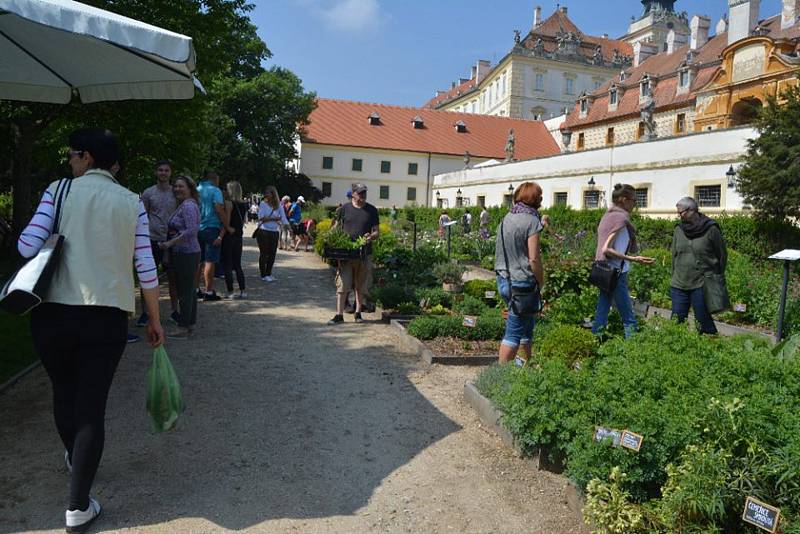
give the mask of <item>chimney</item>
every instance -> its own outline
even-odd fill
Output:
[[[445,94],[446,94],[447,91],[440,90],[436,90],[435,95],[436,99],[437,98]]]
[[[634,57],[634,62],[633,66],[637,67],[649,57],[657,54],[659,51],[658,45],[649,42],[639,41],[633,45]]]
[[[720,35],[728,30],[728,22],[724,17],[722,18],[721,18],[716,27],[716,35]]]
[[[691,33],[690,42],[690,49],[696,51],[703,47],[709,41],[709,33],[711,21],[709,17],[696,15],[691,19],[690,26]]]
[[[542,10],[541,6],[537,6],[535,9],[534,14],[534,18],[533,27],[534,29],[541,25],[542,20]]]
[[[486,60],[478,60],[476,67],[476,83],[478,83],[489,73],[491,69],[491,65],[490,61]]]
[[[459,85],[461,85],[471,80],[468,79],[462,78],[461,78],[459,78]]]
[[[474,66],[472,67],[471,68],[471,75],[470,79],[473,80],[476,78],[477,74],[477,68],[478,67]]]
[[[783,0],[783,5],[781,21],[781,29],[784,30],[792,27],[796,24],[798,16],[800,16],[800,0]]]
[[[729,10],[728,46],[751,35],[758,23],[760,0],[728,0]]]
[[[452,82],[451,83],[451,89],[455,88],[456,86],[456,82],[454,81]]]

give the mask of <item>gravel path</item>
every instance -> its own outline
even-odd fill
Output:
[[[249,300],[200,304],[200,331],[189,341],[168,341],[167,350],[182,381],[187,408],[175,432],[153,435],[144,408],[145,375],[151,353],[143,343],[129,346],[116,377],[109,402],[106,450],[93,490],[104,509],[94,532],[202,533],[231,531],[333,533],[388,532],[461,533],[518,532],[541,533],[578,532],[580,524],[566,505],[564,478],[534,471],[485,431],[462,397],[463,386],[478,370],[426,365],[399,350],[396,331],[377,322],[329,327],[324,324],[333,314],[334,292],[331,271],[312,254],[280,252],[275,272],[277,282],[266,286],[256,276],[254,240],[244,243]],[[0,396],[0,532],[63,532],[63,516],[68,486],[62,451],[51,417],[49,383],[41,367]]]

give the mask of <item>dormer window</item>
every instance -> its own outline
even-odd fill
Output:
[[[374,126],[376,125],[380,125],[380,117],[379,113],[375,112],[374,112],[369,115],[368,120],[369,118],[369,124]]]
[[[457,133],[466,133],[467,131],[467,127],[465,123],[463,121],[459,120],[455,125],[455,126]]]
[[[680,70],[678,75],[679,79],[678,87],[682,90],[686,90],[690,87],[691,81],[691,73],[688,68],[684,68]]]
[[[580,98],[579,102],[580,110],[580,116],[582,117],[586,117],[588,113],[589,109],[589,104],[588,99],[584,94],[584,96]]]
[[[627,75],[624,70],[622,70],[619,75],[619,80],[620,82],[624,82],[627,78]]]
[[[423,129],[424,127],[424,121],[422,117],[418,115],[414,117],[411,121],[414,129]]]
[[[650,80],[649,76],[645,76],[640,83],[640,98],[644,99],[651,96],[651,87]]]
[[[609,94],[609,105],[612,106],[616,106],[618,103],[618,90],[616,87],[612,87]]]

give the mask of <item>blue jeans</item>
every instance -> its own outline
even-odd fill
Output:
[[[705,334],[717,334],[717,329],[712,317],[708,312],[706,306],[702,287],[691,290],[682,290],[671,286],[672,312],[672,317],[677,319],[681,323],[687,320],[690,305],[693,309],[695,318],[699,326],[700,333]]]
[[[612,302],[616,305],[617,309],[621,316],[625,333],[625,337],[628,338],[637,330],[637,321],[634,312],[628,286],[628,273],[623,273],[620,277],[613,293],[601,291],[597,305],[592,330],[593,334],[598,334],[605,329],[608,323],[608,318]]]
[[[530,345],[535,325],[535,316],[516,316],[509,307],[509,314],[503,339],[501,343],[511,347],[517,347],[520,345]],[[511,287],[507,278],[497,276],[497,284],[500,296],[508,307],[511,296]],[[532,287],[533,284],[529,282],[512,282],[514,287]]]

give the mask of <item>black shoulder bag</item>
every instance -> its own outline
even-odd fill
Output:
[[[508,282],[510,289],[510,297],[509,306],[514,315],[523,317],[538,315],[542,310],[542,302],[540,288],[535,276],[533,278],[533,285],[529,287],[514,287],[512,283],[509,262],[505,243],[504,232],[504,219],[500,227],[500,237],[503,250]]]
[[[43,301],[60,262],[65,238],[59,233],[61,216],[62,206],[68,195],[71,187],[72,179],[62,179],[58,184],[54,195],[55,201],[54,225],[51,234],[42,246],[38,253],[17,271],[13,275],[0,290],[0,307],[10,313],[17,315],[24,315]]]

